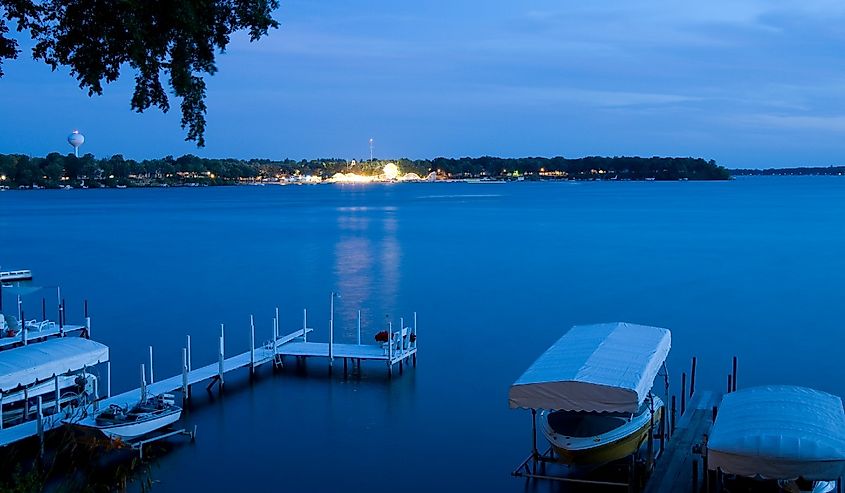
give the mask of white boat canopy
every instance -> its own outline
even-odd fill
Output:
[[[671,335],[668,329],[620,322],[573,327],[533,363],[528,369],[509,389],[509,403],[511,408],[520,408],[576,411],[635,413],[646,399],[655,379],[669,352],[671,344]]]
[[[0,352],[0,392],[8,391],[21,386],[27,386],[60,375],[92,366],[98,363],[109,361],[109,348],[103,344],[80,337],[65,337],[52,339]]]
[[[719,469],[728,474],[769,479],[790,480],[800,478],[816,481],[834,481],[845,474],[845,417],[842,400],[837,396],[807,388],[792,386],[763,386],[741,390],[724,396],[708,443],[708,468],[714,470]]]

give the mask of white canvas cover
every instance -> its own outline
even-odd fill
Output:
[[[108,361],[109,357],[109,348],[101,343],[78,337],[64,337],[47,340],[8,350],[0,351],[0,391],[5,392],[21,386],[27,386],[39,381],[43,381],[52,377]]]
[[[714,470],[719,469],[729,474],[770,479],[794,479],[802,477],[808,480],[831,481],[845,475],[845,414],[840,397],[803,387],[789,386],[763,386],[745,389],[723,396],[708,444],[708,467]]]
[[[666,329],[622,322],[576,326],[572,328],[534,362],[510,388],[509,403],[511,408],[522,408],[575,411],[632,413],[637,411],[647,397],[656,376],[669,353],[671,342],[670,331]]]

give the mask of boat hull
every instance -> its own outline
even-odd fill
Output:
[[[175,408],[171,412],[158,416],[154,419],[134,423],[122,424],[117,424],[109,426],[97,426],[96,428],[107,437],[112,439],[129,440],[148,434],[167,426],[179,420],[181,416],[181,408]]]
[[[557,462],[574,466],[601,465],[625,458],[636,453],[647,439],[651,429],[651,413],[648,411],[641,416],[629,423],[604,434],[586,437],[571,437],[560,435],[554,432],[548,424],[547,415],[542,416],[546,419],[543,428],[543,432],[553,448]],[[663,415],[663,403],[655,397],[654,423],[657,424]],[[630,430],[625,430],[620,436],[619,429],[629,425]]]

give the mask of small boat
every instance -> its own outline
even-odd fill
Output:
[[[180,420],[182,409],[174,404],[173,395],[165,394],[140,401],[131,407],[112,404],[105,410],[88,419],[80,421],[78,425],[88,428],[96,429],[111,439],[129,440],[151,433]]]
[[[664,404],[660,398],[652,394],[634,414],[561,411],[542,411],[540,415],[543,433],[554,449],[559,462],[570,465],[604,464],[632,455],[638,451],[646,439],[653,423],[658,423],[662,416]]]

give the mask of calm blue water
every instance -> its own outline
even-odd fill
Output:
[[[841,395],[845,393],[841,367],[845,297],[845,180],[834,177],[780,178],[744,178],[724,183],[618,183],[404,184],[398,185],[0,192],[0,266],[33,269],[37,285],[63,285],[71,321],[81,319],[82,298],[90,299],[94,338],[111,346],[114,391],[137,386],[138,365],[147,359],[147,345],[155,345],[157,377],[177,374],[186,334],[193,335],[194,366],[214,361],[220,322],[227,325],[227,353],[248,348],[248,314],[257,316],[259,342],[271,337],[274,306],[281,307],[283,333],[299,327],[302,308],[308,308],[315,339],[327,340],[329,291],[339,291],[337,340],[355,341],[355,310],[363,309],[366,342],[390,319],[419,312],[419,367],[388,383],[382,365],[365,365],[363,377],[344,380],[341,370],[329,376],[322,361],[312,361],[304,372],[263,370],[252,386],[242,374],[229,381],[223,397],[209,397],[198,387],[188,420],[200,429],[196,444],[176,447],[153,468],[157,491],[183,491],[186,485],[207,491],[265,490],[314,491],[386,491],[427,492],[435,490],[524,492],[525,482],[508,475],[530,449],[530,415],[507,408],[507,386],[572,324],[622,320],[672,328],[673,348],[669,362],[675,392],[692,355],[699,356],[699,388],[722,389],[732,355],[739,355],[739,386],[766,383],[802,383]],[[26,301],[29,313],[40,313],[40,298]]]

